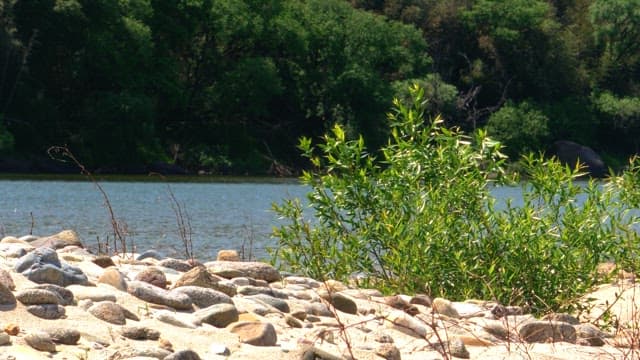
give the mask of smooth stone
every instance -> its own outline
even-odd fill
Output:
[[[563,341],[572,343],[576,343],[576,329],[570,324],[564,322],[550,321],[536,320],[523,324],[518,330],[518,334],[522,340],[530,343],[537,342],[549,342],[547,341],[558,342]]]
[[[129,359],[137,357],[159,359],[164,359],[172,354],[172,352],[168,350],[158,347],[145,347],[138,345],[134,347],[129,346],[122,348],[118,348],[116,351],[117,357],[111,357],[108,359]]]
[[[56,352],[56,345],[48,334],[44,332],[39,331],[37,332],[30,333],[24,336],[24,339],[27,344],[33,348],[39,351],[48,352]]]
[[[99,255],[92,260],[92,262],[101,267],[107,269],[107,268],[116,266],[116,265],[113,260],[110,256],[103,255]]]
[[[208,307],[212,305],[224,303],[229,304],[233,304],[231,297],[224,293],[210,288],[206,288],[194,286],[182,286],[171,290],[178,293],[182,293],[190,297],[194,305],[201,309]]]
[[[357,305],[354,300],[347,296],[340,293],[331,293],[329,302],[338,310],[346,313],[353,314],[358,314],[358,309]]]
[[[135,281],[135,280],[128,283],[128,292],[132,295],[142,300],[156,304],[168,306],[178,310],[190,310],[192,307],[192,300],[188,295],[173,291],[168,291],[157,287],[142,281]]]
[[[245,285],[247,286],[238,286],[237,291],[238,294],[244,295],[246,296],[262,294],[266,295],[273,296],[274,292],[274,290],[268,287],[255,286],[249,285]]]
[[[167,310],[154,311],[153,316],[154,318],[165,323],[173,325],[179,327],[190,328],[194,329],[197,328],[196,322],[197,324],[198,320],[191,314],[181,314],[177,313]]]
[[[207,269],[215,274],[229,279],[235,277],[242,276],[270,282],[277,281],[281,279],[279,272],[271,265],[259,262],[247,262],[225,261],[214,261],[203,264],[208,268]]]
[[[161,260],[158,264],[158,266],[160,266],[168,268],[184,273],[190,271],[193,267],[189,261],[176,259],[174,258],[168,258]]]
[[[313,302],[315,303],[306,304],[305,309],[306,307],[308,315],[313,315],[326,317],[330,317],[334,315],[328,307],[328,306],[323,303],[317,302]]]
[[[50,264],[60,269],[61,264],[56,251],[50,248],[39,248],[22,257],[17,261],[14,267],[14,270],[19,273],[22,273],[26,271],[32,266],[37,263],[42,264]]]
[[[584,341],[591,346],[604,346],[605,342],[604,340],[608,335],[599,329],[594,325],[590,323],[585,323],[583,324],[575,325],[576,333],[577,338]]]
[[[18,302],[17,301],[14,294],[13,293],[8,287],[1,283],[0,284],[0,305],[14,305]]]
[[[0,332],[0,346],[2,346],[7,345],[11,343],[10,335],[4,332]]]
[[[26,307],[26,310],[33,315],[45,319],[52,320],[59,319],[65,316],[66,312],[64,307],[60,305],[56,304],[39,304],[37,305],[30,305]]]
[[[64,287],[58,285],[50,284],[39,284],[34,287],[36,289],[41,289],[49,291],[54,292],[59,295],[62,300],[61,305],[72,305],[74,302],[74,294],[68,289]],[[69,285],[72,286],[74,285]]]
[[[428,307],[432,307],[432,299],[430,296],[422,294],[417,294],[410,299],[410,304],[421,305]]]
[[[77,233],[73,230],[64,230],[56,234],[45,237],[42,237],[29,242],[30,244],[37,248],[39,247],[46,246],[51,247],[55,249],[63,248],[66,246],[73,246],[84,247]]]
[[[65,301],[56,293],[45,289],[29,288],[31,289],[25,289],[20,291],[15,294],[16,299],[25,305],[53,304],[61,304]]]
[[[432,309],[439,314],[447,316],[453,318],[460,318],[459,314],[455,307],[453,306],[452,302],[446,299],[442,298],[434,298],[432,302]]]
[[[303,324],[301,320],[291,315],[286,315],[285,318],[285,323],[291,327],[294,328],[303,328]]]
[[[289,304],[285,301],[281,299],[271,296],[264,294],[256,294],[258,295],[247,296],[246,298],[266,304],[275,308],[285,313],[289,313],[290,309]]]
[[[239,315],[236,307],[231,304],[216,304],[194,312],[194,316],[198,321],[212,325],[219,328],[223,328],[232,323],[238,321]]]
[[[192,350],[180,350],[182,351],[175,352],[172,354],[164,358],[163,360],[201,360],[200,356],[194,351]]]
[[[237,292],[234,284],[223,282],[224,278],[218,276],[211,273],[203,266],[197,266],[182,275],[175,283],[173,289],[184,286],[197,286],[205,288],[210,288],[224,293],[231,297],[235,296]]]
[[[303,285],[310,288],[319,288],[322,284],[322,283],[314,279],[306,277],[296,276],[288,276],[283,278],[283,282],[287,285],[292,284]]]
[[[271,323],[259,322],[236,322],[226,327],[230,332],[239,336],[241,342],[244,343],[256,346],[275,346],[277,342],[277,336],[275,328]]]
[[[159,269],[155,267],[147,267],[140,272],[136,275],[135,280],[145,282],[151,284],[165,290],[167,284],[167,280],[165,274]]]
[[[398,310],[394,310],[385,318],[389,321],[384,322],[387,327],[394,328],[400,331],[415,337],[424,338],[427,334],[427,327],[420,321],[402,311]]]
[[[157,340],[160,338],[160,334],[158,331],[145,326],[123,326],[120,330],[121,335],[127,338],[137,340]]]
[[[544,316],[539,320],[564,322],[572,325],[576,325],[580,324],[580,322],[575,316],[565,313],[551,313]]]
[[[116,325],[126,325],[126,319],[125,314],[122,307],[114,302],[108,301],[102,301],[93,304],[87,311],[94,316],[99,319]]]
[[[17,261],[14,268],[16,272],[21,273],[33,282],[53,284],[61,286],[66,286],[72,284],[79,284],[84,285],[88,284],[87,276],[78,268],[65,263],[61,263],[55,250],[47,247],[41,247],[22,257]]]
[[[20,258],[27,254],[28,250],[26,249],[31,245],[24,245],[20,243],[0,243],[0,256],[8,258]]]
[[[125,277],[116,267],[110,267],[105,269],[101,276],[98,279],[98,283],[102,283],[107,284],[119,290],[127,292],[127,283]]]
[[[235,250],[219,250],[217,256],[217,261],[240,261],[240,257],[237,251]]]
[[[135,260],[139,261],[145,259],[150,258],[158,260],[161,260],[165,258],[164,256],[155,250],[147,250],[142,253],[137,256],[136,256]]]
[[[481,325],[483,330],[489,334],[499,339],[504,340],[508,340],[509,336],[509,332],[503,321],[491,320],[488,319],[483,321],[485,322]]]
[[[448,346],[449,354],[454,357],[465,359],[469,359],[470,358],[470,354],[464,343],[461,339],[457,338],[452,339],[448,341]]]
[[[90,299],[94,302],[99,302],[103,301],[116,302],[116,296],[112,290],[111,292],[111,287],[91,287],[76,285],[71,285],[66,288],[73,293],[75,299],[79,301],[80,300]]]
[[[81,336],[79,331],[75,329],[58,327],[49,328],[44,330],[50,337],[53,342],[61,344],[70,345],[76,345],[80,339]]]

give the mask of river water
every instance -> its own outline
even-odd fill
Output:
[[[127,239],[134,243],[138,252],[150,249],[159,250],[163,255],[184,258],[184,252],[173,204],[170,194],[172,193],[187,215],[182,218],[190,221],[195,257],[205,261],[214,259],[219,249],[244,250],[245,258],[267,258],[266,248],[276,243],[270,236],[273,227],[278,225],[277,217],[271,210],[272,203],[295,197],[304,199],[308,189],[294,181],[267,181],[256,182],[150,182],[112,181],[99,182],[109,199],[116,218],[127,227],[129,234]],[[9,235],[18,237],[31,233],[38,236],[50,235],[65,229],[72,229],[76,231],[85,245],[95,252],[98,242],[113,241],[111,219],[102,194],[94,184],[88,181],[14,180],[0,180],[0,238]],[[520,194],[519,188],[500,188],[493,192],[498,199],[517,198]]]

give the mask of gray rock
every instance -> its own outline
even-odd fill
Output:
[[[125,314],[122,307],[114,302],[106,301],[101,301],[103,302],[98,302],[89,307],[88,312],[94,316],[99,319],[113,324],[120,325],[126,325],[126,319]]]
[[[30,346],[35,349],[39,351],[52,352],[56,352],[56,345],[48,334],[44,332],[34,332],[26,335],[24,337],[25,342]]]
[[[145,326],[123,326],[120,331],[122,336],[130,339],[139,340],[158,340],[161,334],[156,330],[149,328]]]
[[[66,288],[57,285],[51,284],[39,284],[35,286],[35,289],[41,289],[49,291],[54,292],[62,299],[61,305],[72,305],[74,302],[74,295],[71,291]]]
[[[194,351],[192,350],[183,350],[176,352],[164,358],[164,360],[201,360],[200,356]]]
[[[211,273],[203,266],[197,266],[185,273],[175,282],[174,289],[185,286],[196,286],[206,288],[210,288],[224,293],[231,297],[236,295],[236,286],[231,283],[224,282],[225,279]]]
[[[31,289],[22,290],[15,294],[17,300],[21,302],[22,304],[27,305],[52,304],[61,304],[65,301],[55,292],[43,289],[29,288]]]
[[[168,258],[163,260],[158,263],[158,266],[160,266],[172,269],[181,272],[187,272],[191,270],[193,266],[187,261],[172,258]]]
[[[233,304],[231,297],[224,293],[210,288],[206,288],[195,286],[182,286],[171,290],[178,293],[182,293],[190,297],[194,305],[201,309],[208,307],[212,305],[223,303],[229,304]]]
[[[410,299],[410,304],[422,305],[427,307],[431,307],[432,305],[432,299],[430,296],[422,294],[417,294]]]
[[[55,327],[53,328],[49,328],[44,330],[50,337],[55,343],[63,344],[68,345],[76,345],[78,342],[81,336],[79,331],[75,329],[67,328]]]
[[[580,324],[580,322],[577,318],[572,315],[565,313],[551,313],[542,317],[541,320],[550,321],[555,321],[564,322],[572,325],[576,325]]]
[[[142,300],[156,304],[168,306],[178,310],[190,310],[192,307],[192,300],[188,295],[178,292],[165,290],[144,282],[134,280],[128,283],[128,292],[132,295]]]
[[[337,310],[347,313],[352,314],[357,314],[358,310],[357,305],[354,300],[340,293],[331,293],[329,301]]]
[[[163,255],[155,250],[148,250],[138,255],[135,260],[142,260],[146,258],[152,258],[157,260],[161,260],[165,258]]]
[[[316,359],[325,360],[346,360],[344,357],[337,355],[331,353],[323,349],[319,348],[315,346],[311,346],[303,352],[300,358],[302,360],[318,360]]]
[[[162,289],[166,289],[167,282],[165,274],[159,269],[155,267],[147,267],[140,272],[136,275],[135,280],[146,282]]]
[[[275,346],[277,342],[277,335],[274,327],[271,323],[259,322],[247,322],[243,321],[234,323],[228,327],[229,331],[239,336],[241,342],[256,346]]]
[[[550,321],[536,320],[523,324],[518,330],[518,334],[523,341],[530,342],[549,342],[547,341],[558,342],[563,341],[572,343],[576,343],[576,331],[574,327],[568,323],[562,322]]]
[[[466,359],[470,359],[470,354],[464,343],[461,339],[457,338],[454,338],[449,341],[448,346],[448,350],[450,355],[454,357]]]
[[[235,306],[231,304],[217,304],[197,311],[192,315],[202,323],[206,323],[219,328],[223,328],[232,323],[238,321],[239,315]]]
[[[4,284],[0,283],[0,305],[15,305],[17,302],[15,297],[12,291],[7,287]]]
[[[588,323],[583,324],[575,325],[577,339],[582,340],[591,346],[605,346],[605,339],[608,335],[599,329],[595,325]]]
[[[432,307],[434,311],[440,314],[453,318],[459,318],[460,316],[457,310],[449,300],[442,298],[436,298],[432,300]]]
[[[6,286],[9,290],[13,291],[16,289],[15,284],[10,274],[10,273],[3,269],[0,269],[0,284]]]
[[[594,150],[590,148],[571,141],[562,140],[554,142],[552,152],[556,155],[561,162],[570,166],[575,167],[577,160],[585,165],[591,176],[596,177],[604,177],[607,173],[607,168],[602,159]]]
[[[289,313],[290,309],[289,304],[285,301],[281,299],[271,296],[264,294],[256,294],[258,295],[247,296],[246,298],[266,304],[275,308],[282,312]]]
[[[0,332],[0,346],[2,346],[10,344],[11,342],[10,336],[6,333],[4,332]]]
[[[264,287],[247,285],[245,286],[239,286],[237,289],[237,293],[243,295],[247,296],[261,294],[272,296],[274,295],[274,290],[268,287]]]
[[[286,315],[285,318],[285,323],[290,326],[294,328],[301,328],[303,327],[303,323],[297,318],[291,315]]]
[[[31,305],[26,307],[27,311],[35,316],[45,319],[52,320],[59,319],[65,316],[66,312],[64,307],[60,305],[56,304],[40,304],[38,305]]]
[[[96,257],[91,261],[102,268],[107,268],[115,266],[113,259],[109,256],[103,255],[101,255]]]
[[[35,264],[49,264],[61,269],[61,264],[56,251],[50,248],[39,248],[22,257],[17,261],[14,267],[15,271],[19,273],[22,273],[26,271]]]
[[[241,276],[272,282],[280,280],[280,273],[271,265],[259,262],[248,262],[226,261],[212,261],[204,264],[207,268],[210,271],[217,275],[227,278],[231,278]]]
[[[65,263],[61,263],[55,250],[47,247],[41,247],[22,257],[18,260],[15,266],[15,271],[22,274],[30,280],[37,283],[45,283],[66,286],[72,284],[79,284],[84,285],[88,284],[88,280],[85,274],[78,268]]]
[[[509,332],[505,325],[505,322],[496,320],[486,319],[482,326],[483,330],[499,339],[504,340],[508,340],[509,336]]]
[[[390,343],[383,343],[378,345],[375,350],[375,354],[384,359],[389,360],[401,360],[401,354],[399,349],[394,345]]]

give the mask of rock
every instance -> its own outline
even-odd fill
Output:
[[[175,326],[187,328],[197,328],[196,322],[197,324],[198,320],[191,314],[182,314],[176,313],[172,311],[166,310],[161,310],[154,312],[153,317],[158,320]]]
[[[59,296],[62,301],[59,305],[72,305],[74,302],[74,295],[71,291],[66,288],[57,285],[51,284],[39,284],[35,286],[35,289],[40,289],[52,292],[54,292]]]
[[[239,253],[235,250],[220,250],[217,255],[217,261],[240,261]]]
[[[264,294],[256,294],[258,295],[247,296],[246,298],[266,304],[275,308],[285,313],[289,313],[290,309],[289,304],[285,301],[281,299],[271,296]]]
[[[178,310],[190,310],[192,307],[192,300],[188,295],[178,292],[165,290],[141,281],[132,281],[128,283],[128,292],[132,295],[140,299],[151,303],[168,306]]]
[[[224,356],[228,356],[230,355],[230,351],[225,345],[216,343],[212,343],[209,347],[208,351],[210,354],[214,354]]]
[[[123,326],[120,330],[121,335],[127,338],[137,340],[158,340],[160,337],[160,333],[156,330],[149,328],[145,326]]]
[[[315,346],[311,346],[304,351],[299,360],[346,360],[343,356],[335,355],[323,349],[319,348]]]
[[[164,358],[163,360],[201,360],[200,356],[194,351],[192,350],[183,350],[176,352]]]
[[[430,296],[422,294],[417,294],[410,299],[410,304],[422,305],[427,307],[431,307],[432,305],[432,299]]]
[[[196,286],[206,288],[210,288],[224,293],[231,297],[237,295],[236,286],[232,284],[227,284],[223,282],[224,278],[215,275],[211,273],[203,266],[197,266],[182,275],[176,282],[173,289],[184,286]]]
[[[390,335],[383,333],[377,332],[379,333],[374,334],[374,341],[381,343],[394,343],[394,339]]]
[[[261,294],[272,296],[274,295],[274,290],[268,287],[245,285],[247,286],[239,286],[237,289],[237,293],[243,295],[247,296]],[[285,293],[285,297],[287,296]]]
[[[138,345],[134,347],[127,346],[123,348],[113,349],[115,350],[113,354],[106,359],[110,360],[131,359],[138,357],[138,358],[153,359],[164,359],[172,354],[169,350],[164,349],[156,347],[145,347]]]
[[[226,294],[216,290],[210,288],[206,288],[195,286],[182,286],[177,288],[173,289],[173,291],[178,293],[182,293],[190,297],[194,305],[201,309],[208,307],[212,305],[224,303],[229,304],[234,304],[231,298]]]
[[[225,261],[214,261],[212,262],[208,262],[204,264],[208,270],[217,275],[227,278],[231,278],[241,276],[262,280],[269,282],[277,281],[281,279],[279,272],[271,265],[259,262],[247,262]]]
[[[60,304],[65,301],[55,292],[43,289],[29,288],[31,289],[22,290],[15,294],[16,299],[25,305],[53,304]]]
[[[483,330],[499,339],[504,340],[509,340],[509,332],[505,325],[504,321],[493,320],[487,319],[482,325]]]
[[[458,338],[452,338],[448,343],[448,351],[451,356],[459,358],[468,359],[470,358],[470,354],[462,340]]]
[[[66,288],[73,293],[75,299],[79,301],[89,299],[95,302],[103,301],[116,302],[115,290],[108,286],[103,285],[100,287],[89,287],[77,285],[71,285]]]
[[[17,302],[15,297],[13,293],[8,287],[1,283],[0,284],[0,305],[15,305]]]
[[[160,348],[173,352],[173,345],[169,340],[162,338],[160,338],[158,342]]]
[[[403,310],[409,306],[411,304],[404,299],[400,296],[399,295],[396,295],[392,296],[388,296],[384,297],[384,303],[387,305],[396,309]]]
[[[401,354],[399,349],[394,345],[390,343],[383,343],[376,347],[375,354],[387,360],[401,360]]]
[[[551,313],[542,317],[541,320],[552,321],[564,322],[572,325],[576,325],[580,324],[580,321],[575,317],[569,314],[563,313]]]
[[[19,325],[12,323],[8,323],[10,324],[6,324],[4,328],[4,332],[12,336],[15,336],[19,334],[20,330],[20,329]]]
[[[126,320],[125,313],[122,307],[114,302],[106,301],[102,301],[93,304],[87,311],[94,316],[99,319],[113,324],[120,325],[126,325]]]
[[[197,311],[193,314],[198,321],[212,325],[219,328],[223,328],[232,323],[238,321],[239,317],[238,312],[235,306],[231,304],[216,304],[203,309]]]
[[[354,300],[340,293],[331,293],[329,301],[337,310],[347,313],[352,314],[357,314],[358,310],[357,305]]]
[[[239,336],[241,342],[256,346],[275,346],[277,342],[277,335],[274,327],[271,323],[259,322],[237,322],[228,326],[229,331]]]
[[[585,342],[590,346],[604,346],[605,342],[604,340],[608,335],[599,329],[594,325],[590,323],[583,324],[575,325],[576,333],[577,340],[581,340]]]
[[[61,344],[70,345],[76,345],[78,342],[81,336],[79,331],[75,329],[58,327],[50,328],[44,330],[50,337],[53,342]]]
[[[388,327],[394,328],[400,331],[408,334],[415,337],[424,338],[427,333],[427,327],[423,323],[419,321],[402,311],[398,310],[393,310],[386,318],[388,321],[384,324]]]
[[[316,280],[307,277],[293,276],[288,276],[283,278],[283,283],[287,285],[291,285],[293,284],[306,286],[304,287],[308,288],[319,288],[322,284],[322,283]]]
[[[10,290],[13,291],[16,289],[15,284],[9,272],[3,269],[0,269],[0,285],[3,285]]]
[[[65,316],[66,312],[64,307],[60,305],[56,304],[40,304],[38,305],[33,305],[27,306],[26,310],[33,315],[41,318],[50,320],[59,319]]]
[[[447,316],[453,318],[459,318],[460,316],[457,311],[453,305],[449,300],[442,298],[435,298],[432,302],[432,309],[439,314]]]
[[[0,346],[2,346],[10,344],[11,342],[9,334],[5,333],[6,332],[1,332],[0,335]]]
[[[56,345],[48,334],[44,332],[34,332],[26,335],[24,337],[25,342],[30,346],[35,349],[39,351],[52,352],[56,352]]]
[[[183,260],[176,259],[172,258],[167,258],[162,260],[156,265],[168,268],[181,272],[186,272],[190,271],[193,267],[190,262]]]
[[[102,283],[110,285],[119,290],[127,292],[127,285],[125,277],[116,267],[110,267],[105,269],[105,270],[102,274],[98,279],[98,283]]]
[[[0,256],[8,258],[19,258],[27,254],[29,248],[33,248],[29,245],[26,245],[14,243],[0,243]]]
[[[522,340],[530,343],[537,342],[550,342],[548,341],[556,342],[563,341],[572,343],[576,343],[576,329],[571,325],[563,322],[551,321],[536,320],[523,324],[518,330],[518,334]]]
[[[83,247],[83,245],[79,238],[78,234],[72,230],[63,230],[57,234],[46,237],[44,237],[31,241],[31,245],[37,248],[42,247],[49,247],[53,249],[60,249],[68,246],[75,245],[73,246]]]
[[[72,284],[79,284],[84,285],[88,284],[88,280],[85,274],[79,268],[66,264],[61,264],[57,254],[53,249],[46,247],[41,247],[22,257],[18,260],[15,266],[15,271],[24,275],[30,280],[37,283],[44,283],[53,284],[61,286],[66,286]]]
[[[155,267],[147,267],[140,272],[136,275],[135,280],[142,281],[151,284],[165,290],[167,283],[166,276],[162,271]]]
[[[602,159],[594,150],[590,148],[571,141],[561,140],[554,143],[552,151],[562,163],[574,167],[578,161],[586,165],[589,174],[594,177],[603,177],[607,175],[608,170]]]
[[[152,249],[150,250],[145,251],[139,255],[134,259],[139,261],[148,258],[156,259],[157,260],[161,260],[165,258],[166,257],[157,251]]]
[[[303,327],[303,323],[297,318],[291,315],[286,315],[285,318],[285,323],[291,327],[294,328],[301,328]]]
[[[116,266],[116,265],[113,260],[110,256],[102,255],[100,255],[96,257],[91,261],[102,268],[107,268]]]

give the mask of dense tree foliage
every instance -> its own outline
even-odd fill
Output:
[[[640,0],[186,0],[1,0],[0,5],[0,99],[0,155],[21,158],[41,157],[49,146],[67,144],[89,167],[120,171],[142,169],[141,165],[159,161],[174,163],[195,171],[256,173],[302,166],[294,149],[299,136],[317,137],[339,123],[348,134],[362,134],[373,149],[383,145],[389,128],[384,114],[394,96],[406,99],[408,84],[417,82],[425,89],[430,115],[443,114],[447,123],[468,129],[489,126],[514,157],[527,150],[543,150],[556,139],[574,140],[617,158],[638,151],[640,82]]]

